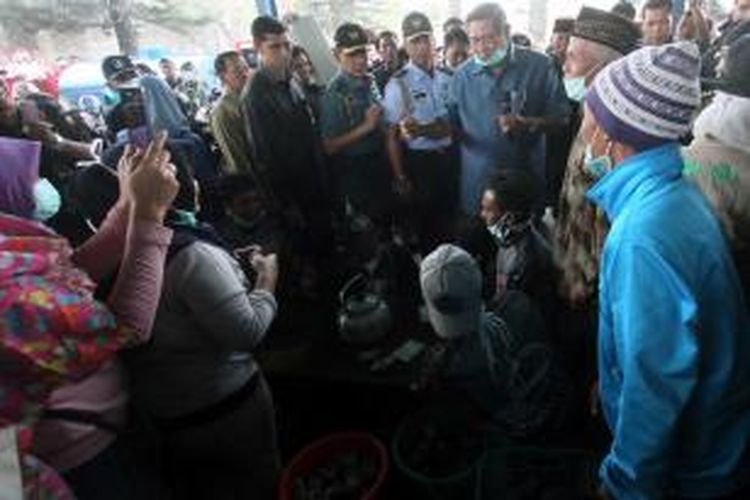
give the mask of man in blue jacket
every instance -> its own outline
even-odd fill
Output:
[[[613,444],[600,469],[604,491],[616,499],[702,498],[750,499],[750,322],[737,275],[718,222],[704,197],[682,177],[683,163],[677,141],[689,132],[691,118],[700,101],[698,47],[688,43],[643,48],[603,69],[587,95],[582,135],[588,146],[584,170],[597,181],[587,196],[607,214],[612,226],[603,251],[600,288],[599,379],[603,412],[613,435]]]

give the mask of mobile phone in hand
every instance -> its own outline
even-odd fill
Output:
[[[134,146],[143,150],[147,148],[152,139],[152,135],[148,127],[144,125],[139,127],[129,129],[128,134],[129,142]]]
[[[256,244],[238,248],[233,251],[234,256],[239,260],[247,259],[249,263],[252,259],[255,254],[261,254],[262,250],[261,246]]]
[[[254,285],[257,278],[257,272],[252,262],[255,255],[260,255],[262,250],[259,245],[249,245],[249,246],[238,248],[233,251],[233,255],[240,265],[252,287]]]

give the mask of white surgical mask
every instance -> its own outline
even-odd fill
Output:
[[[493,238],[497,241],[501,241],[504,237],[504,227],[500,221],[499,221],[491,225],[487,226],[487,230]]]
[[[504,212],[496,221],[496,222],[490,225],[486,226],[488,231],[493,238],[499,243],[504,241],[508,234],[509,230],[509,226],[513,219],[513,214],[509,212]]]
[[[571,78],[564,78],[564,85],[566,93],[569,99],[576,102],[582,102],[586,92],[586,88],[585,77],[575,77]]]
[[[32,214],[32,219],[43,222],[49,220],[57,214],[61,206],[61,196],[55,187],[45,178],[41,178],[33,185],[33,196],[35,204],[35,208]]]

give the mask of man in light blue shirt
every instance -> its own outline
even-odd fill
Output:
[[[478,6],[467,18],[468,32],[474,56],[455,73],[453,85],[453,115],[462,128],[461,161],[461,201],[464,212],[468,215],[477,214],[481,190],[495,171],[505,168],[529,169],[537,177],[538,193],[537,209],[544,207],[546,157],[544,132],[560,129],[565,126],[570,114],[570,107],[563,87],[552,62],[545,55],[512,45],[509,40],[506,17],[499,5],[492,3]]]
[[[434,57],[435,48],[432,27],[428,18],[423,13],[413,12],[403,20],[403,34],[410,61],[403,69],[393,75],[386,87],[383,103],[385,120],[388,126],[386,142],[388,155],[397,191],[407,206],[412,228],[418,236],[423,250],[431,251],[434,246],[447,236],[452,225],[457,191],[458,172],[452,154],[452,132],[449,123],[447,103],[451,85],[451,75],[435,68]]]

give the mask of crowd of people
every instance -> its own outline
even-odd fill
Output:
[[[281,466],[272,394],[254,355],[288,302],[334,303],[337,289],[354,274],[382,267],[384,255],[402,252],[408,264],[390,275],[414,272],[419,285],[410,298],[423,306],[436,340],[426,356],[427,373],[446,386],[461,389],[471,404],[515,438],[558,432],[590,406],[600,409],[612,437],[599,468],[602,499],[750,499],[750,195],[750,0],[735,0],[727,19],[713,19],[700,0],[691,0],[678,20],[669,0],[647,0],[639,11],[623,0],[608,11],[585,6],[576,18],[556,20],[547,50],[534,50],[528,37],[512,32],[501,5],[489,2],[443,24],[440,48],[432,21],[419,11],[405,16],[400,31],[376,34],[353,22],[339,26],[332,40],[339,72],[328,82],[321,81],[307,49],[295,44],[285,23],[264,15],[252,21],[253,49],[219,53],[213,67],[222,87],[211,92],[191,64],[162,59],[157,72],[125,55],[109,55],[101,63],[107,87],[105,102],[72,108],[54,95],[0,85],[0,453],[14,455],[27,497],[95,499],[170,498],[274,498]]]

